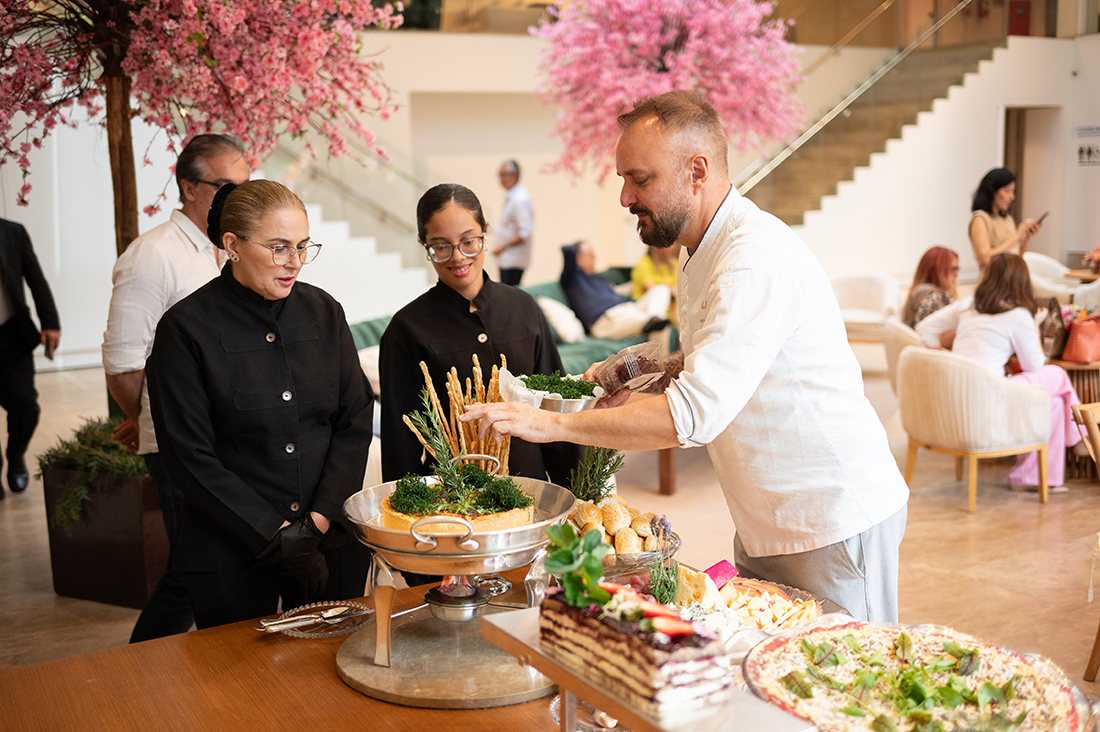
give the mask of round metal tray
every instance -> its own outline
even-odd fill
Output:
[[[523,566],[531,562],[538,550],[550,542],[545,532],[547,526],[562,523],[575,508],[576,500],[571,492],[558,485],[529,478],[512,477],[518,487],[534,499],[535,523],[507,530],[476,532],[470,528],[466,533],[425,535],[416,531],[418,526],[430,524],[434,520],[450,523],[464,523],[456,517],[426,517],[406,531],[383,528],[381,524],[381,502],[393,493],[396,483],[392,481],[364,489],[347,499],[343,509],[360,541],[377,552],[394,568],[404,571],[433,574],[486,574]]]

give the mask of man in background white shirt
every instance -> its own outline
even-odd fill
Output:
[[[492,252],[497,258],[501,283],[518,286],[525,270],[530,264],[533,227],[533,204],[529,193],[523,184],[519,182],[520,170],[517,162],[513,160],[505,160],[501,164],[498,174],[501,184],[506,189],[506,197],[499,221],[495,228],[497,243]]]
[[[736,528],[732,553],[742,574],[800,588],[837,602],[859,620],[897,621],[898,548],[904,532],[908,490],[889,449],[885,430],[864,394],[861,370],[848,344],[840,310],[823,268],[790,228],[737,193],[728,179],[726,138],[715,110],[696,92],[672,92],[645,100],[619,119],[623,131],[616,150],[617,173],[624,179],[619,202],[637,216],[642,242],[663,248],[679,242],[687,253],[678,281],[678,307],[684,368],[661,396],[633,395],[618,407],[562,415],[512,402],[469,407],[462,421],[485,417],[480,427],[535,442],[563,440],[630,451],[707,445]]]
[[[218,251],[207,237],[207,214],[216,191],[226,183],[240,184],[248,180],[250,171],[241,143],[231,136],[207,134],[194,137],[182,151],[176,164],[176,178],[182,206],[171,213],[170,220],[139,236],[118,259],[112,274],[113,288],[102,353],[108,389],[127,417],[114,435],[128,450],[142,456],[156,487],[172,554],[174,553],[183,494],[171,484],[157,450],[144,371],[159,320],[166,310],[220,273]],[[173,570],[170,565],[139,618],[130,640],[136,642],[188,631],[193,622],[190,602],[182,580]]]

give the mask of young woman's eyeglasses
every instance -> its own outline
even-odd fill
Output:
[[[246,237],[238,235],[238,239],[251,242],[269,250],[274,264],[278,266],[286,265],[295,253],[302,264],[310,263],[319,255],[322,245],[315,242],[296,246],[276,245],[269,245],[250,240]]]
[[[436,263],[448,262],[452,257],[456,245],[447,243],[439,243],[426,246],[428,259]],[[457,247],[462,254],[467,257],[476,257],[486,249],[484,234],[461,241]]]

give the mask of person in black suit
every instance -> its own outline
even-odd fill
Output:
[[[8,487],[15,493],[23,492],[29,484],[29,475],[25,460],[25,452],[38,422],[40,412],[34,380],[35,371],[32,353],[39,344],[44,345],[47,358],[52,358],[60,339],[60,325],[57,309],[25,228],[20,224],[0,219],[0,336],[0,406],[7,412],[8,438],[6,453]],[[24,279],[31,291],[42,330],[38,329],[31,317],[24,290]],[[0,499],[5,494],[0,486]]]

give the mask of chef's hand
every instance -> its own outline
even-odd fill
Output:
[[[127,452],[136,453],[139,446],[140,433],[136,421],[128,417],[113,430],[112,439],[120,444],[125,448]]]
[[[542,443],[554,441],[549,431],[558,414],[519,402],[496,402],[498,403],[466,405],[466,413],[459,415],[460,422],[468,422],[480,419],[479,436],[484,440],[491,426],[496,429],[498,442],[501,436],[512,436],[531,442]]]
[[[629,389],[624,388],[612,395],[606,396],[597,401],[596,409],[617,407],[626,403],[632,393]],[[582,378],[587,381],[596,381],[595,375],[606,362],[606,360],[591,365],[585,372]]]
[[[324,534],[317,526],[311,513],[296,522],[282,527],[268,545],[257,557],[256,569],[278,564],[280,575],[296,581],[303,598],[312,598],[323,590],[327,584],[329,576],[327,565],[317,546]]]

